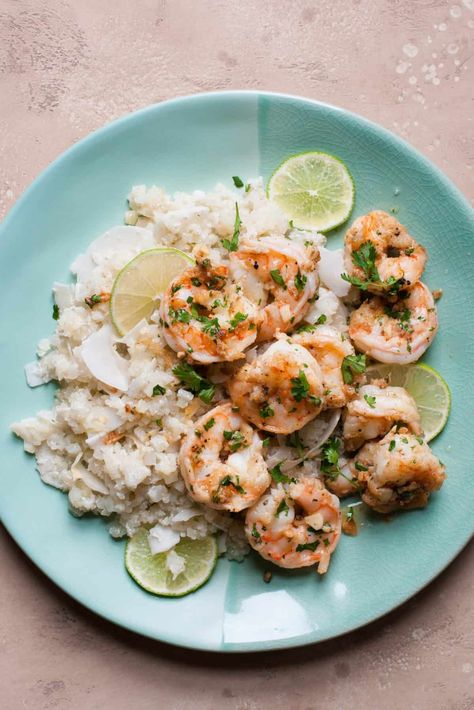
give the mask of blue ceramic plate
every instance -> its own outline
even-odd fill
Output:
[[[37,179],[2,224],[0,244],[0,282],[2,286],[0,341],[1,382],[0,503],[4,523],[22,549],[56,584],[91,610],[133,631],[178,645],[218,651],[246,651],[297,646],[336,636],[369,622],[402,603],[435,577],[463,547],[473,531],[472,478],[472,418],[474,355],[474,324],[473,215],[464,198],[434,166],[403,142],[381,128],[353,114],[301,98],[265,93],[229,92],[186,97],[156,105],[116,121],[72,147]],[[169,191],[212,188],[218,180],[231,185],[231,175],[267,177],[288,155],[314,149],[334,153],[348,165],[358,191],[353,217],[375,208],[389,211],[396,206],[398,219],[429,249],[429,262],[424,278],[430,286],[445,290],[439,305],[440,333],[425,358],[447,379],[453,394],[453,408],[447,427],[432,445],[437,455],[447,464],[448,480],[426,509],[401,515],[388,524],[370,519],[358,538],[343,537],[326,576],[320,578],[313,571],[287,572],[274,568],[271,584],[263,584],[262,573],[269,566],[253,554],[241,564],[220,560],[210,581],[200,591],[180,599],[156,598],[144,592],[128,577],[123,566],[123,543],[112,541],[101,519],[77,519],[69,514],[65,495],[41,483],[33,462],[8,430],[9,423],[51,406],[55,389],[51,386],[30,390],[25,384],[23,364],[32,360],[37,340],[53,330],[51,292],[52,281],[67,279],[69,263],[94,237],[122,220],[129,188],[136,183],[161,184]],[[330,246],[340,246],[343,229],[330,236]]]

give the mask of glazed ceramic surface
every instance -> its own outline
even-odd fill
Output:
[[[336,636],[375,619],[409,598],[438,574],[462,548],[473,532],[472,461],[472,417],[474,354],[474,321],[473,214],[463,197],[439,171],[412,148],[383,129],[353,114],[297,97],[251,92],[231,92],[192,96],[155,105],[112,123],[74,146],[48,168],[18,202],[0,228],[0,276],[2,287],[0,354],[3,375],[0,387],[0,508],[4,524],[27,555],[60,587],[96,613],[136,632],[174,644],[218,651],[249,651],[302,645]],[[440,371],[448,382],[454,399],[451,416],[443,433],[432,443],[435,452],[447,466],[448,479],[426,509],[398,515],[388,523],[368,515],[357,538],[343,537],[326,575],[320,577],[313,571],[286,571],[273,567],[271,583],[263,583],[263,574],[270,566],[253,553],[241,564],[220,560],[210,581],[201,590],[181,599],[158,598],[143,592],[129,577],[123,567],[123,542],[112,541],[102,519],[72,517],[64,494],[43,484],[35,471],[33,458],[23,452],[22,443],[8,432],[9,423],[51,406],[55,390],[52,385],[32,390],[25,383],[23,365],[33,359],[37,340],[53,331],[51,289],[54,280],[68,280],[68,264],[94,237],[122,220],[128,192],[133,184],[162,184],[168,191],[212,188],[218,180],[231,186],[231,175],[268,177],[285,156],[314,149],[336,154],[348,165],[358,190],[352,218],[374,208],[393,212],[428,249],[429,259],[424,281],[445,293],[439,303],[440,331],[424,360]],[[329,248],[341,246],[343,228],[327,236]]]

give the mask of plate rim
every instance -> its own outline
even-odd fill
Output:
[[[43,179],[47,177],[63,163],[87,146],[91,146],[110,131],[169,105],[183,105],[218,97],[226,97],[230,100],[246,97],[282,99],[316,106],[330,112],[337,112],[380,136],[402,150],[410,152],[423,167],[434,174],[451,198],[462,204],[468,214],[473,210],[461,191],[441,169],[411,144],[381,125],[348,109],[299,95],[280,92],[235,89],[179,95],[169,99],[151,104],[118,117],[86,135],[61,153],[40,172],[21,194],[0,224],[0,254],[2,249],[1,236]],[[255,653],[286,648],[304,647],[339,637],[368,625],[392,612],[417,594],[439,576],[465,548],[474,533],[467,530],[458,543],[453,553],[436,567],[428,578],[410,588],[409,592],[400,594],[394,602],[382,612],[376,612],[359,623],[347,626],[343,631],[327,634],[316,639],[309,633],[299,637],[269,641],[243,642],[217,648],[212,644],[177,641],[166,636],[149,633],[144,629],[133,627],[106,610],[98,610],[77,596],[71,587],[54,579],[54,570],[46,570],[37,562],[14,525],[8,518],[8,512],[4,510],[0,496],[0,513],[3,525],[15,543],[41,573],[66,594],[94,614],[133,633],[177,647],[205,652],[224,653]]]

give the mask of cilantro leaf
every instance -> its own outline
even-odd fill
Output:
[[[280,514],[284,512],[288,517],[289,508],[287,504],[285,499],[283,498],[278,507],[275,513],[275,517],[279,517]]]
[[[58,320],[60,315],[59,306],[56,304],[54,304],[53,307],[52,317],[54,320]]]
[[[175,366],[172,370],[173,374],[194,394],[198,395],[201,400],[207,404],[211,402],[215,393],[215,386],[195,370],[192,366],[184,362]]]
[[[294,279],[294,283],[297,290],[299,292],[303,291],[304,288],[307,282],[307,276],[303,274],[304,275],[301,274],[299,270],[298,270],[297,274]]]
[[[260,416],[262,419],[266,419],[274,416],[274,411],[272,407],[267,402],[262,405],[262,406],[259,411]]]
[[[352,384],[354,377],[352,376],[365,372],[366,368],[366,356],[364,353],[359,355],[351,355],[344,357],[344,359],[341,368],[344,384]]]
[[[166,390],[166,388],[161,386],[161,385],[158,384],[154,386],[152,392],[153,396],[161,395],[165,394]]]
[[[224,248],[231,252],[237,251],[239,243],[239,237],[240,233],[241,221],[239,211],[238,204],[236,201],[235,206],[235,212],[236,210],[235,218],[233,235],[231,240],[225,239],[222,240],[222,244]]]
[[[281,472],[281,463],[277,463],[273,468],[269,470],[269,472],[274,482],[279,483],[290,483],[295,482],[296,479],[288,477],[288,476]]]
[[[245,321],[248,317],[248,314],[240,313],[242,312],[237,312],[232,318],[230,321],[230,325],[233,331],[240,323],[241,323]]]
[[[236,188],[241,188],[244,186],[244,182],[242,180],[239,176],[233,176],[232,179],[234,184]]]
[[[273,269],[275,270],[270,270],[270,275],[274,282],[285,290],[287,290],[287,287],[279,269]]]
[[[306,550],[308,550],[314,552],[319,544],[320,540],[310,543],[298,544],[295,551],[300,552]]]
[[[374,409],[376,404],[376,398],[377,397],[365,394],[364,395],[364,399],[370,408]]]
[[[310,386],[306,376],[304,372],[300,371],[298,376],[294,378],[291,378],[291,393],[293,397],[297,402],[301,401],[309,395]]]

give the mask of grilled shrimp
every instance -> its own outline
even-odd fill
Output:
[[[319,414],[322,408],[324,387],[321,369],[316,361],[305,348],[284,338],[271,344],[264,353],[258,356],[254,361],[243,366],[227,384],[232,401],[239,409],[242,416],[261,429],[275,433],[289,434],[300,429]]]
[[[258,307],[241,293],[240,287],[230,281],[227,267],[222,265],[214,267],[205,260],[198,265],[184,271],[172,281],[162,299],[160,315],[163,322],[163,334],[168,345],[177,352],[184,352],[190,360],[203,364],[235,360],[243,357],[243,351],[255,341],[260,318]]]
[[[417,361],[431,344],[437,332],[438,322],[433,296],[427,286],[419,282],[404,293],[403,297],[390,304],[378,297],[365,302],[350,315],[349,335],[358,350],[381,362],[388,363],[407,364]]]
[[[403,422],[414,434],[418,435],[422,433],[420,421],[420,415],[414,400],[404,388],[389,386],[382,388],[373,384],[361,386],[357,396],[348,403],[344,419],[343,434],[346,450],[351,451],[356,450],[369,440],[384,436],[396,422]]]
[[[251,546],[264,558],[281,567],[290,568],[300,568],[318,563],[318,572],[322,574],[327,571],[331,555],[338,543],[341,532],[341,517],[338,498],[326,490],[319,479],[305,476],[297,481],[275,485],[246,513],[245,531]]]
[[[413,239],[404,227],[392,216],[382,211],[373,211],[357,219],[346,233],[344,259],[346,268],[350,276],[365,282],[367,290],[376,293],[388,289],[396,282],[409,285],[418,282],[423,272],[427,258],[425,249]],[[369,255],[369,263],[364,259]]]
[[[418,508],[426,506],[431,492],[439,489],[446,477],[444,465],[438,460],[429,447],[420,437],[414,435],[403,428],[398,430],[394,427],[381,441],[365,445],[356,457],[366,470],[359,473],[359,480],[367,487],[361,497],[367,505],[381,513],[389,513],[396,510]]]
[[[233,280],[242,286],[244,295],[258,305],[262,315],[262,321],[258,333],[258,341],[270,340],[277,331],[286,332],[303,318],[309,306],[309,301],[315,296],[318,286],[318,280],[316,269],[319,253],[314,247],[308,248],[281,237],[264,237],[258,240],[248,240],[242,243],[238,251],[230,255],[230,268]]]
[[[324,387],[324,408],[338,408],[343,407],[355,390],[344,382],[341,368],[345,357],[354,354],[354,349],[349,340],[344,338],[334,327],[321,325],[313,328],[313,330],[306,330],[292,336],[291,340],[303,346],[311,353],[318,363],[322,371]]]
[[[262,442],[257,433],[234,411],[230,401],[215,407],[200,418],[182,442],[179,457],[181,472],[190,495],[194,500],[215,509],[238,512],[254,504],[269,486],[271,478],[262,454]]]

